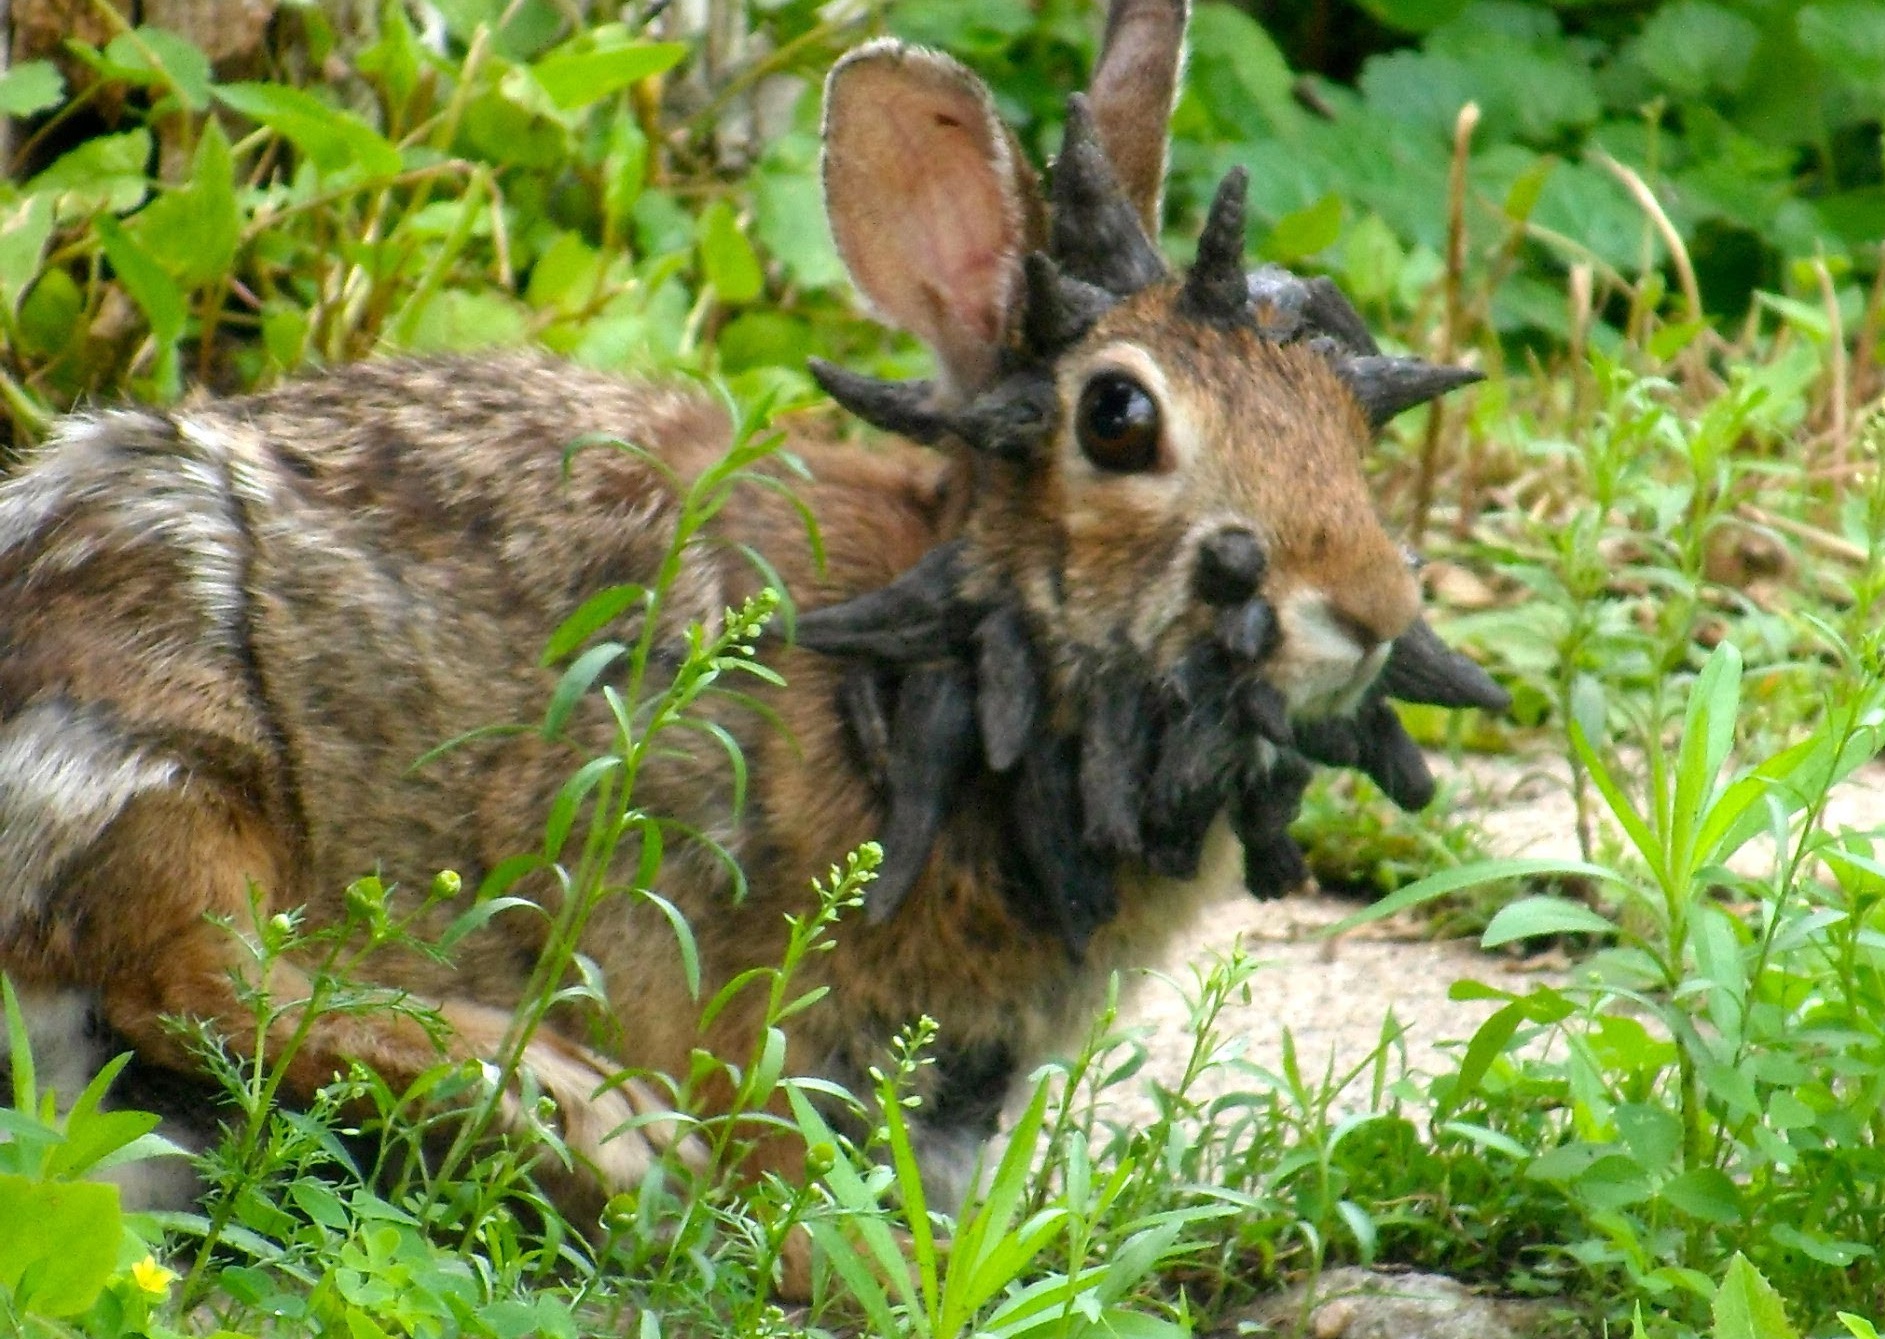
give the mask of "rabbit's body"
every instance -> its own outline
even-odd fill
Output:
[[[585,756],[530,732],[471,741],[414,768],[443,739],[539,715],[556,675],[538,664],[545,633],[602,585],[653,578],[675,523],[673,491],[639,456],[602,446],[577,453],[565,481],[563,447],[592,433],[638,443],[686,478],[726,450],[729,425],[710,399],[523,356],[356,366],[247,399],[75,420],[0,498],[0,686],[0,934],[7,969],[26,990],[74,985],[96,993],[112,1026],[147,1054],[183,1065],[159,1017],[234,1012],[227,976],[245,954],[205,913],[247,925],[250,880],[316,927],[340,921],[347,884],[369,871],[413,891],[450,868],[472,886],[500,860],[537,847],[553,794]],[[793,1031],[795,1069],[856,1082],[896,1028],[927,1012],[943,1026],[940,1105],[985,1135],[1014,1064],[1060,1033],[1138,938],[1167,935],[1183,901],[1148,876],[1077,966],[1053,937],[1020,922],[1002,889],[1000,825],[971,801],[944,835],[926,894],[888,924],[847,926],[843,954],[811,958],[802,984],[832,991]],[[691,921],[707,993],[784,952],[787,916],[813,907],[812,880],[882,827],[882,803],[832,707],[837,671],[823,656],[788,650],[775,657],[791,688],[773,695],[785,732],[747,711],[720,711],[751,762],[754,792],[737,823],[725,758],[657,759],[641,784],[662,815],[716,836],[747,870],[751,890],[738,905],[719,862],[677,841],[660,885]],[[767,489],[740,489],[665,604],[671,626],[714,621],[756,585],[737,543],[763,551],[807,608],[883,586],[942,538],[949,469],[933,452],[795,442],[816,481],[797,489],[819,519],[827,566],[815,569],[802,518]],[[597,914],[582,949],[602,968],[622,1027],[608,1049],[618,1063],[681,1074],[700,1037],[672,931],[651,905],[617,897]],[[451,966],[392,952],[366,961],[366,974],[428,999],[509,1012],[540,949],[541,920],[510,915],[461,945]],[[404,1032],[377,1064],[407,1077],[438,1059],[430,1044]],[[756,1020],[735,1006],[707,1041],[729,1055],[745,1055]],[[309,1080],[322,1082],[350,1052],[348,1034],[309,1056]],[[598,716],[589,742],[607,748],[609,724]]]
[[[785,686],[710,707],[750,764],[750,795],[736,814],[731,766],[715,742],[654,761],[636,783],[640,807],[714,837],[746,870],[746,897],[699,843],[670,842],[657,888],[685,914],[699,943],[703,999],[747,969],[776,963],[819,878],[862,841],[884,837],[887,861],[869,906],[798,979],[830,993],[790,1022],[789,1067],[856,1084],[899,1029],[927,1014],[940,1025],[936,1062],[922,1077],[935,1176],[989,1131],[1013,1072],[1083,1020],[1112,967],[1146,961],[1229,870],[1240,836],[1253,888],[1285,886],[1300,867],[1283,831],[1308,771],[1291,748],[1361,767],[1416,802],[1429,782],[1380,693],[1413,684],[1435,702],[1490,701],[1421,629],[1409,564],[1375,518],[1360,461],[1379,422],[1460,378],[1379,352],[1331,286],[1242,271],[1241,177],[1220,191],[1190,274],[1173,278],[1150,243],[1184,17],[1182,0],[1119,0],[1089,104],[1075,103],[1050,200],[1043,199],[978,81],[945,57],[880,42],[847,57],[828,89],[826,185],[835,238],[867,299],[937,352],[937,384],[889,385],[820,370],[841,402],[921,442],[954,439],[954,453],[795,441],[829,563],[818,570],[799,515],[768,488],[740,490],[689,553],[664,607],[666,643],[756,588],[742,545],[766,555],[801,609],[801,648],[768,647]],[[481,737],[413,766],[446,739],[538,716],[556,678],[538,662],[549,630],[604,586],[652,582],[674,530],[675,491],[729,446],[730,425],[706,397],[513,355],[345,368],[246,399],[73,419],[0,495],[0,967],[41,1000],[91,992],[109,1025],[150,1061],[188,1068],[164,1015],[202,1017],[240,1048],[254,1032],[233,980],[250,955],[212,915],[245,925],[252,891],[323,926],[342,919],[347,884],[370,871],[412,890],[449,868],[472,884],[504,859],[536,848],[557,787],[612,735],[599,703],[564,745],[527,733]],[[603,971],[613,1015],[601,1028],[556,1015],[523,1057],[585,1165],[555,1188],[578,1204],[634,1181],[673,1130],[659,1119],[616,1134],[634,1113],[658,1109],[646,1086],[605,1082],[622,1065],[684,1076],[694,1046],[749,1056],[762,1000],[750,990],[701,1034],[672,929],[651,904],[625,895],[604,902],[580,947]],[[444,967],[414,955],[369,957],[367,975],[440,1005],[451,1058],[493,1056],[542,948],[543,918],[495,917]],[[288,1092],[303,1099],[358,1059],[399,1088],[441,1058],[438,1044],[409,1017],[335,1014],[315,1024],[289,1068]],[[301,998],[292,963],[269,986],[279,999]],[[569,446],[597,435],[634,443],[642,453]]]

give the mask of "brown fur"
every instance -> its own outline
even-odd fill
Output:
[[[253,954],[212,917],[246,925],[252,887],[270,910],[304,905],[315,927],[339,921],[348,883],[369,871],[410,890],[453,868],[473,886],[502,859],[537,847],[551,796],[611,728],[599,706],[576,719],[577,748],[527,734],[481,738],[414,768],[439,742],[494,723],[534,720],[556,679],[537,659],[548,631],[599,587],[650,579],[671,535],[677,503],[660,472],[636,454],[591,448],[563,474],[563,447],[590,433],[636,442],[687,480],[725,450],[729,426],[706,398],[523,355],[352,366],[245,399],[73,420],[0,496],[0,966],[27,988],[94,991],[111,1026],[159,1064],[190,1064],[159,1020],[172,1013],[207,1019],[239,1049],[254,1032],[230,977],[252,970]],[[1201,538],[1225,523],[1252,529],[1271,553],[1266,589],[1283,611],[1278,686],[1320,692],[1316,637],[1338,636],[1340,678],[1414,617],[1413,581],[1373,515],[1359,465],[1369,428],[1352,397],[1317,353],[1175,319],[1167,285],[1122,303],[1065,359],[1063,401],[1093,367],[1123,358],[1163,381],[1170,458],[1139,476],[1096,475],[1063,420],[1044,473],[959,464],[907,445],[871,451],[804,438],[792,443],[816,479],[801,492],[821,525],[830,565],[817,571],[797,514],[765,489],[742,491],[690,556],[664,607],[664,638],[715,619],[756,585],[735,544],[766,553],[801,606],[816,607],[882,586],[964,525],[976,581],[1012,581],[1063,674],[1081,650],[1120,644],[1167,666],[1210,622],[1185,587]],[[973,790],[949,817],[918,889],[886,924],[844,923],[836,952],[813,956],[798,984],[830,993],[791,1022],[789,1068],[855,1082],[898,1028],[927,1013],[949,1051],[1012,1068],[1078,1027],[1113,967],[1145,961],[1227,869],[1233,843],[1222,834],[1196,884],[1175,885],[1123,864],[1115,876],[1120,910],[1078,960],[1004,895],[1004,838],[994,790]],[[882,802],[846,733],[835,699],[842,665],[791,648],[767,654],[787,683],[764,697],[784,728],[724,704],[712,709],[751,761],[752,794],[736,819],[726,759],[713,747],[650,764],[637,802],[718,838],[746,869],[751,892],[737,905],[722,866],[684,842],[671,847],[659,886],[694,927],[706,994],[784,951],[787,918],[813,907],[812,882],[882,826]],[[577,1207],[634,1180],[675,1132],[661,1123],[606,1137],[652,1098],[647,1087],[603,1085],[620,1066],[682,1076],[697,1045],[743,1060],[761,1023],[759,993],[747,991],[702,1036],[669,926],[647,903],[621,896],[600,907],[581,946],[607,982],[609,1018],[559,1018],[524,1057],[587,1167],[555,1188]],[[992,130],[978,140],[990,161],[951,150],[938,170],[974,175],[985,212],[968,227],[903,218],[889,239],[866,228],[874,152],[907,152],[903,134],[826,169],[840,236],[871,238],[869,297],[900,323],[927,330],[959,390],[986,376],[1012,320],[1019,249],[1040,230],[1032,176]],[[330,1017],[317,1024],[287,1077],[299,1101],[358,1059],[399,1087],[439,1060],[490,1057],[542,946],[542,919],[510,912],[464,942],[450,968],[410,955],[368,959],[369,974],[439,1005],[452,1030],[442,1050],[418,1024],[391,1013]],[[1150,211],[1166,108],[1131,106],[1175,70],[1182,3],[1126,0],[1179,18],[1115,24],[1128,72],[1095,82],[1107,132]],[[938,88],[973,110],[987,95],[945,58],[877,46],[851,65],[893,80],[915,70],[916,136]],[[938,250],[979,279],[939,315],[925,277]],[[1297,595],[1328,602],[1335,634],[1289,614]],[[291,1000],[306,986],[292,966],[268,986]],[[788,1166],[790,1144],[773,1144],[764,1160]]]

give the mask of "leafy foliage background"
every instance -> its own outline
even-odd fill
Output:
[[[18,0],[14,65],[0,80],[0,111],[14,117],[10,180],[0,188],[0,381],[13,441],[30,440],[80,396],[171,398],[191,381],[234,390],[315,360],[537,340],[583,361],[626,369],[679,364],[802,383],[806,353],[873,358],[895,371],[916,354],[857,318],[824,230],[816,176],[817,82],[837,51],[881,29],[955,52],[987,77],[1036,160],[1052,156],[1067,90],[1078,86],[1094,49],[1098,17],[1084,0],[908,0],[878,4],[714,0],[704,30],[633,4],[577,22],[552,0],[448,0],[429,6],[284,5],[241,51],[211,2],[190,34],[132,23],[100,0]],[[1489,354],[1550,350],[1579,335],[1564,284],[1571,266],[1590,267],[1600,345],[1628,326],[1642,305],[1637,277],[1668,266],[1668,245],[1608,162],[1626,165],[1651,186],[1690,255],[1708,317],[1739,322],[1760,294],[1814,289],[1803,260],[1823,257],[1856,324],[1884,232],[1885,5],[1875,0],[1671,0],[1664,4],[1505,0],[1285,0],[1241,6],[1207,0],[1196,7],[1189,81],[1176,119],[1170,212],[1176,251],[1219,174],[1235,162],[1252,168],[1251,241],[1268,258],[1336,274],[1372,318],[1414,340],[1433,327],[1447,231],[1447,176],[1460,107],[1477,105],[1465,214],[1466,336],[1485,336]]]

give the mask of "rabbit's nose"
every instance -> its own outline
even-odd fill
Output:
[[[1204,602],[1219,608],[1240,605],[1255,595],[1266,571],[1267,561],[1259,541],[1250,531],[1239,528],[1227,528],[1209,537],[1200,544],[1193,576],[1194,593]]]

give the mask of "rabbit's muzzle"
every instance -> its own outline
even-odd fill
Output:
[[[1269,565],[1262,544],[1251,531],[1228,526],[1199,543],[1192,573],[1192,595],[1212,610],[1214,642],[1239,667],[1258,670],[1281,694],[1288,713],[1314,716],[1348,713],[1386,664],[1391,642],[1412,620],[1411,601],[1404,615],[1395,600],[1383,611],[1354,612],[1320,591],[1299,588],[1274,600],[1263,588]],[[1380,613],[1393,623],[1383,628]]]

